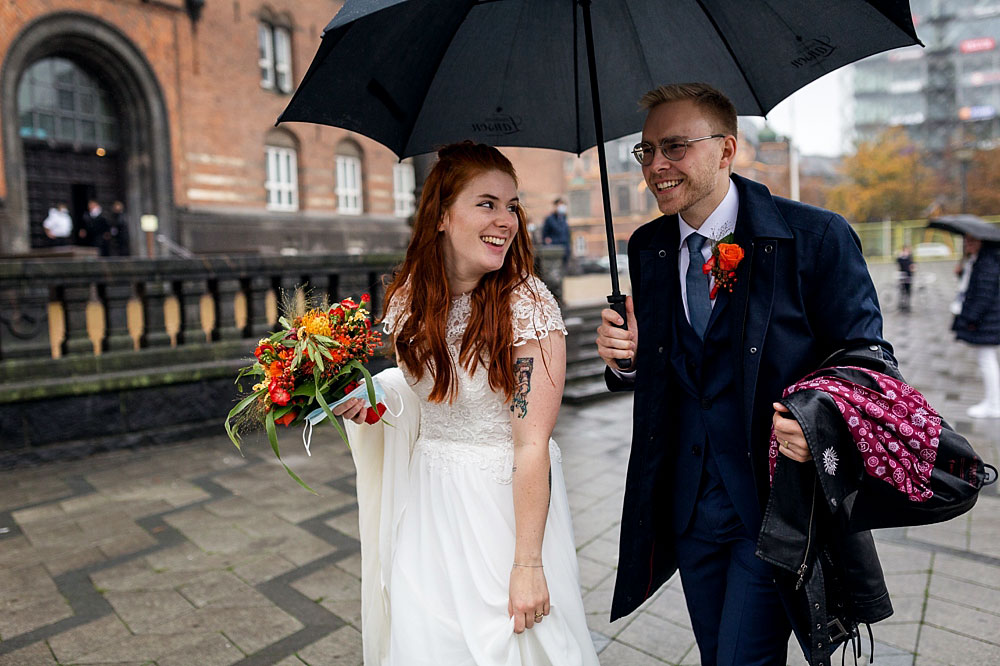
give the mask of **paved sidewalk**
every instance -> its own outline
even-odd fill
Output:
[[[307,460],[288,439],[287,461],[322,493],[313,498],[287,477],[263,442],[249,442],[244,458],[222,437],[173,446],[96,456],[89,459],[0,474],[0,665],[113,664],[284,666],[360,665],[360,565],[352,462],[345,447],[331,438]],[[1000,499],[995,486],[986,489],[973,512],[940,526],[880,531],[877,542],[897,613],[874,628],[878,666],[1000,665]],[[675,578],[637,612],[612,624],[608,622],[630,427],[631,397],[619,396],[590,405],[563,408],[555,435],[561,446],[574,518],[585,604],[603,665],[699,664],[679,582]],[[922,265],[912,314],[896,314],[891,271],[881,266],[874,269],[887,317],[886,334],[895,343],[903,372],[975,446],[987,461],[1000,461],[1000,423],[965,418],[965,409],[980,399],[982,391],[971,349],[954,342],[945,308],[955,288],[949,265]],[[788,664],[804,663],[792,644]]]

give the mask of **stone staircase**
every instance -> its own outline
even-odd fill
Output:
[[[600,323],[600,312],[606,306],[599,304],[590,306],[567,307],[563,311],[564,321],[567,327],[567,357],[566,380],[563,398],[565,403],[578,404],[610,396],[603,379],[605,364],[598,354],[595,342],[596,330]]]

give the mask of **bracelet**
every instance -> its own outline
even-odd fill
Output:
[[[513,565],[514,567],[531,568],[543,568],[543,565],[531,565],[521,564],[514,562]]]

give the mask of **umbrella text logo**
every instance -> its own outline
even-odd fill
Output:
[[[495,115],[487,118],[480,122],[476,122],[472,123],[472,131],[477,134],[481,134],[490,137],[495,137],[515,134],[521,131],[521,117],[516,118],[508,114],[509,115]]]
[[[819,37],[807,40],[802,40],[798,49],[798,56],[792,59],[790,63],[795,69],[799,68],[819,64],[835,52],[836,46],[832,44],[828,37]]]

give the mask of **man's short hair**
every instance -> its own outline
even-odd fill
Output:
[[[647,92],[640,98],[639,105],[642,109],[648,111],[661,104],[675,101],[691,100],[702,109],[708,112],[714,122],[713,131],[719,131],[735,136],[738,130],[737,115],[735,107],[729,98],[719,90],[705,83],[695,82],[691,83],[670,84],[662,85]]]
[[[554,205],[558,205],[564,202],[562,198],[556,198],[553,203]]]

